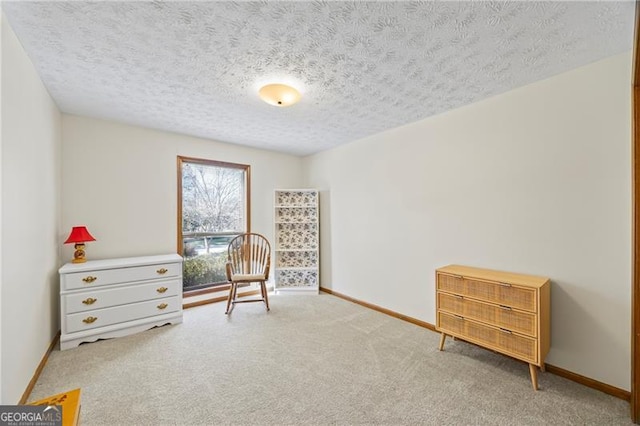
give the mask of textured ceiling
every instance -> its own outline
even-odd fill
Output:
[[[632,48],[635,2],[514,2],[508,1],[444,2],[58,2],[2,2],[3,10],[55,101],[63,112],[108,119],[233,143],[304,155],[324,150],[378,132],[437,114],[586,64]],[[302,102],[289,108],[278,108],[259,101],[257,90],[263,83],[288,81],[303,92]]]

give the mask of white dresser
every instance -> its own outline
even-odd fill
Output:
[[[174,324],[182,322],[182,257],[176,254],[99,260],[77,264],[69,263],[59,269],[60,279],[60,298],[61,326],[60,349],[65,350],[78,346],[81,342],[92,342],[100,339],[120,337],[169,323]]]

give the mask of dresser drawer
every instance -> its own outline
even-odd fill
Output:
[[[497,283],[477,280],[465,278],[466,293],[468,296],[511,307],[536,312],[536,291],[533,289],[514,286],[506,283]]]
[[[514,308],[535,312],[537,311],[536,291],[535,289],[516,286],[508,283],[503,283],[486,281],[460,276],[456,276],[438,273],[437,276],[437,289],[444,291],[474,298]]]
[[[178,295],[182,290],[182,281],[178,279],[174,280],[140,284],[110,288],[100,288],[69,294],[63,295],[63,314],[67,314],[105,308],[125,304],[149,300],[169,297]]]
[[[437,290],[464,295],[465,291],[464,281],[462,276],[457,276],[446,274],[441,273],[437,273],[436,278],[437,278],[436,282]]]
[[[114,269],[97,270],[86,272],[69,273],[61,276],[61,291],[84,288],[91,288],[111,284],[155,279],[181,276],[182,272],[182,263],[168,263],[166,264],[161,264]]]
[[[502,329],[489,326],[464,318],[459,317],[440,311],[437,314],[437,326],[439,331],[456,336],[487,347],[519,359],[532,363],[537,363],[537,340],[516,334]]]
[[[537,337],[537,332],[536,315],[532,313],[517,311],[507,307],[494,305],[481,302],[461,296],[438,292],[437,295],[438,308],[447,312],[483,322],[520,333],[526,334],[533,337]]]
[[[174,297],[159,299],[137,303],[106,308],[67,315],[65,318],[66,324],[66,333],[71,333],[110,325],[163,314],[177,311],[181,309],[181,297],[175,295]]]

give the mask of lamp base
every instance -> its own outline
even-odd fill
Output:
[[[86,262],[84,247],[85,249],[85,244],[81,243],[76,243],[74,247],[75,248],[74,255],[74,259],[70,262],[75,263],[82,263]]]

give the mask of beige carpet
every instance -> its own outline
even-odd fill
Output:
[[[444,353],[437,350],[439,334],[325,294],[319,296],[271,295],[271,312],[266,313],[261,303],[237,305],[230,317],[224,315],[225,306],[221,303],[185,310],[184,324],[159,328],[127,337],[88,344],[64,352],[54,351],[31,396],[31,400],[78,387],[82,388],[82,425],[133,425],[302,424],[485,425],[630,425],[628,403],[548,373],[539,373],[540,391],[532,391],[527,365],[463,342],[448,339]]]

